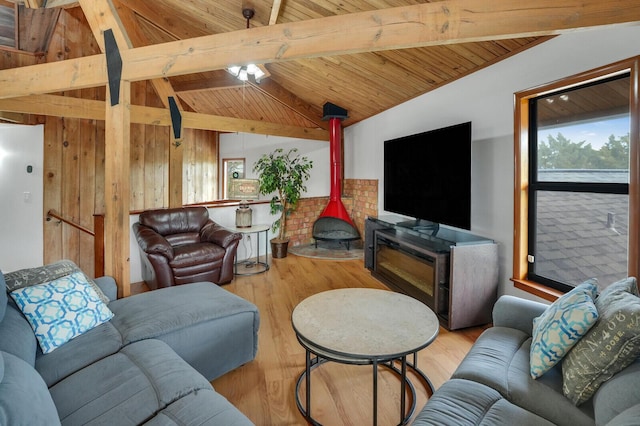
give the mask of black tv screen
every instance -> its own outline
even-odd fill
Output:
[[[421,220],[470,230],[471,214],[471,121],[460,124],[386,141],[384,143],[384,210]]]

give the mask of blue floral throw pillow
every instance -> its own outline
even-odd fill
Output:
[[[582,337],[588,332],[598,319],[598,313],[594,301],[597,295],[597,280],[591,279],[579,285],[558,299],[540,316],[534,319],[532,340],[530,352],[530,376],[535,379],[541,376],[557,364]]]
[[[70,340],[111,319],[114,315],[101,300],[87,281],[82,272],[77,272],[47,283],[21,288],[12,292],[11,296],[21,310],[33,329],[43,353],[49,353]]]

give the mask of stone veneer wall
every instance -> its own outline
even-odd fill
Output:
[[[344,179],[343,186],[342,202],[362,237],[364,236],[364,222],[367,216],[377,216],[378,194],[378,179]],[[329,197],[322,197],[303,198],[299,201],[298,208],[288,217],[287,234],[290,238],[290,246],[313,243],[312,232],[313,223],[320,215],[328,203]]]

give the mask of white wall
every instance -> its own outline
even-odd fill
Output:
[[[383,188],[383,142],[389,139],[472,120],[472,231],[493,239],[499,243],[500,281],[499,293],[531,297],[515,288],[509,280],[512,272],[513,226],[513,190],[514,174],[513,125],[514,93],[636,55],[640,54],[640,25],[595,30],[579,31],[557,37],[499,63],[345,129],[345,178],[379,179],[379,195]],[[379,212],[383,213],[383,199],[379,196]]]
[[[42,265],[43,257],[43,126],[29,126],[0,124],[0,197],[2,204],[0,211],[0,270],[7,272]],[[32,165],[32,172],[28,173],[27,168]]]
[[[325,196],[329,194],[330,181],[329,177],[330,171],[329,146],[328,141],[314,141],[291,138],[238,133],[229,133],[220,135],[220,160],[227,158],[245,158],[245,178],[257,178],[257,174],[253,172],[254,163],[265,153],[269,153],[278,148],[283,148],[285,152],[292,148],[297,148],[300,155],[308,157],[313,163],[311,173],[312,177],[307,185],[307,191],[302,195],[308,197]],[[262,196],[262,199],[270,199],[270,197]]]

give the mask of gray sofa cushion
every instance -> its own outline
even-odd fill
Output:
[[[0,351],[4,351],[13,355],[23,360],[32,366],[34,365],[37,345],[37,342],[30,325],[24,317],[12,299],[8,298],[4,274],[0,270]]]
[[[614,418],[611,422],[607,423],[607,426],[638,426],[640,423],[640,404],[638,404],[626,410]]]
[[[529,357],[531,338],[526,333],[510,328],[494,327],[485,331],[477,340],[452,377],[471,380],[493,388],[510,402],[551,422],[560,425],[593,425],[593,406],[589,403],[579,408],[562,395],[562,376],[558,365],[537,380],[531,379]]]
[[[21,359],[30,365],[34,367],[38,344],[32,329],[28,322],[16,306],[13,300],[9,300],[6,310],[4,318],[0,324],[0,350],[12,354]]]
[[[463,378],[475,381],[494,388],[503,395],[509,395],[509,378],[508,371],[515,354],[522,349],[524,343],[530,339],[530,335],[516,329],[500,327],[493,327],[485,331],[477,340],[454,373],[452,378]]]
[[[496,302],[492,313],[493,325],[499,327],[504,327],[513,328],[522,331],[529,336],[532,335],[533,323],[533,319],[541,315],[547,309],[549,305],[509,295],[503,295]]]
[[[164,343],[157,340],[145,340],[125,347],[119,352],[84,368],[51,387],[50,391],[57,408],[60,419],[64,425],[137,425],[149,420],[158,412],[191,392],[212,389],[210,383],[187,364]]]
[[[0,377],[0,425],[56,425],[60,424],[55,406],[47,387],[42,379],[31,366],[19,358],[6,352],[0,352],[0,362],[2,373]]]
[[[109,307],[115,315],[112,321],[123,337],[124,345],[144,339],[157,337],[176,330],[180,330],[200,323],[253,309],[252,304],[212,283],[204,282],[161,289],[117,300],[110,303]]]
[[[111,322],[121,334],[125,345],[143,339],[156,338],[167,343],[185,360],[209,380],[213,379],[253,359],[257,350],[257,335],[259,324],[259,314],[256,306],[247,301],[212,283],[204,282],[160,289],[111,302],[108,307],[115,313]]]
[[[8,299],[7,296],[6,287],[6,283],[4,277],[4,275],[0,269],[0,320],[1,322],[4,317],[7,306]]]
[[[595,394],[593,398],[593,402],[595,414],[595,420],[597,425],[605,425],[622,412],[639,403],[640,399],[640,358],[632,364],[609,380],[602,385]],[[636,390],[632,393],[628,390]],[[640,416],[637,420],[640,424]]]
[[[176,426],[180,425],[221,426],[252,426],[253,424],[246,416],[239,411],[221,395],[212,390],[201,390],[185,396],[170,405],[145,424],[147,426]]]
[[[75,338],[48,354],[43,354],[39,347],[36,354],[35,366],[49,387],[73,373],[105,357],[115,353],[123,346],[121,335],[111,323],[107,322],[98,326]]]
[[[100,288],[104,295],[108,298],[108,302],[112,301],[117,299],[117,285],[114,278],[110,276],[99,277],[94,279],[96,285]]]
[[[508,426],[516,425],[521,426],[552,426],[552,423],[507,401],[494,389],[475,382],[462,379],[451,379],[442,385],[429,400],[429,404],[419,413],[412,425],[417,426],[465,425]]]

